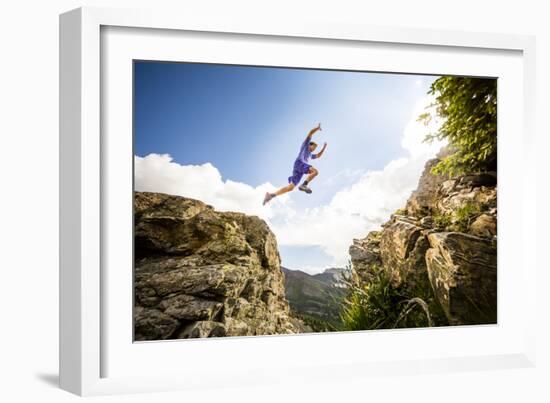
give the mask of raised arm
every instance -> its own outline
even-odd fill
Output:
[[[317,127],[314,128],[308,133],[307,138],[308,140],[312,138],[313,134],[314,134],[318,131],[322,130],[321,128],[321,124],[319,123]]]
[[[327,146],[327,143],[325,142],[322,148],[319,153],[318,153],[313,156],[315,159],[320,158],[323,154]]]

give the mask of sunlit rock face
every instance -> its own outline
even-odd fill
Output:
[[[197,200],[163,194],[136,192],[134,204],[135,236],[135,288],[134,331],[136,340],[154,340],[207,337],[260,335],[294,333],[302,331],[303,323],[290,317],[288,303],[285,298],[284,279],[275,237],[263,220],[240,213],[218,212],[211,207]]]
[[[496,252],[497,232],[497,177],[495,172],[472,173],[451,178],[433,174],[431,169],[444,157],[444,153],[427,162],[417,188],[412,194],[403,209],[398,211],[383,225],[381,230],[369,233],[365,238],[355,240],[350,249],[354,280],[362,285],[368,285],[375,267],[379,267],[388,273],[393,287],[405,287],[411,290],[421,290],[437,301],[445,316],[445,322],[439,325],[456,325],[497,323],[497,256]]]

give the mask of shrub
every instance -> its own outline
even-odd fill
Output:
[[[377,266],[372,266],[373,277],[371,282],[364,286],[350,285],[349,293],[344,302],[341,318],[343,330],[368,330],[379,329],[421,327],[431,326],[433,322],[430,312],[430,303],[434,301],[433,296],[428,295],[428,302],[424,299],[425,295],[413,295],[415,290],[409,290],[404,287],[394,287],[386,271]]]
[[[445,174],[451,176],[466,172],[474,172],[496,170],[497,160],[497,83],[496,79],[444,76],[434,81],[428,94],[435,95],[435,101],[426,112],[419,116],[419,120],[427,124],[436,116],[442,118],[443,123],[438,133],[428,133],[425,140],[429,142],[435,139],[440,140],[447,140],[450,147],[454,152],[440,161],[432,170],[436,174]]]
[[[316,333],[337,331],[339,329],[333,324],[328,321],[309,315],[302,313],[300,313],[293,311],[292,316],[303,321],[304,323],[312,329],[312,331]]]
[[[454,213],[453,229],[460,232],[465,232],[469,227],[472,220],[479,214],[480,210],[479,204],[472,203],[468,203],[458,208]]]
[[[438,213],[433,216],[434,224],[435,227],[441,229],[445,229],[449,227],[452,223],[452,215],[443,213]]]
[[[434,224],[436,228],[460,232],[466,232],[468,229],[472,221],[480,212],[481,208],[478,204],[470,202],[463,205],[451,213],[439,213],[434,215]]]

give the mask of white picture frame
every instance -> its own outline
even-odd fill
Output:
[[[171,32],[171,39],[150,39],[159,43],[157,57],[168,57],[171,44],[178,33],[193,32],[195,37],[217,32],[217,39],[233,35],[251,37],[256,41],[327,41],[333,49],[350,44],[372,44],[396,47],[396,53],[417,47],[447,52],[450,59],[455,51],[483,55],[514,54],[509,81],[519,99],[521,112],[510,118],[509,124],[524,133],[516,139],[499,140],[499,163],[502,164],[501,145],[506,163],[506,149],[521,149],[522,162],[528,165],[535,146],[533,123],[535,82],[534,39],[528,36],[350,25],[313,20],[281,21],[236,19],[216,20],[149,10],[126,10],[95,8],[81,8],[61,15],[60,20],[60,384],[62,388],[80,395],[106,394],[280,382],[294,382],[305,377],[319,380],[350,376],[368,376],[375,373],[399,374],[408,373],[526,367],[535,365],[534,320],[527,314],[517,324],[514,318],[495,327],[433,329],[430,337],[441,340],[449,336],[465,340],[465,349],[446,352],[441,349],[430,355],[420,348],[418,355],[402,356],[398,348],[393,356],[368,358],[359,354],[346,360],[335,360],[318,363],[309,354],[308,345],[317,348],[320,340],[331,345],[343,342],[350,350],[368,338],[370,344],[390,342],[425,343],[427,333],[411,330],[283,337],[231,338],[215,341],[157,342],[135,347],[128,338],[117,342],[130,344],[119,360],[131,363],[114,371],[106,365],[114,351],[124,350],[123,346],[115,344],[106,328],[112,323],[107,318],[114,315],[123,323],[129,319],[121,316],[127,307],[115,308],[110,304],[105,279],[113,279],[104,271],[107,265],[104,231],[108,202],[108,158],[104,146],[116,146],[101,136],[110,129],[103,97],[111,90],[102,79],[102,56],[109,55],[103,51],[102,32],[113,27],[132,37],[132,29],[154,29],[156,33]],[[503,193],[520,216],[502,228],[499,218],[499,237],[501,228],[517,231],[514,235],[521,260],[521,277],[536,276],[535,246],[525,240],[524,235],[534,230],[536,210],[522,207],[534,202],[535,175],[524,179],[517,176],[503,180],[523,181],[525,192],[521,194]],[[202,354],[216,354],[228,360],[242,360],[231,367],[231,375],[223,374],[223,365],[216,371],[207,365],[196,365],[192,369],[165,359],[167,370],[157,375],[131,372],[132,359],[146,360],[174,355],[177,351],[198,364]],[[253,357],[278,353],[285,350],[301,352],[294,359],[308,359],[307,371],[296,362],[286,359],[264,368]],[[517,280],[525,312],[534,312],[535,284]],[[489,352],[481,342],[477,349],[469,349],[468,338],[502,338],[502,343]],[[499,239],[499,319],[508,296],[500,293],[513,278],[513,274],[500,278],[501,241]],[[120,48],[119,58],[133,56]],[[128,102],[127,90],[120,103]],[[442,63],[437,72],[445,73]],[[118,88],[114,94],[122,94],[124,90]],[[123,113],[131,107],[121,105]],[[457,70],[472,74],[474,70],[461,70]],[[499,205],[502,196],[499,188]]]

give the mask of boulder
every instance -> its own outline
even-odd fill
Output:
[[[493,238],[497,233],[497,221],[496,216],[488,213],[483,213],[476,218],[471,225],[469,229],[469,233],[476,236],[487,238]]]
[[[426,253],[426,260],[429,279],[436,296],[450,324],[455,325],[478,324],[487,324],[496,323],[497,317],[497,262],[496,247],[492,241],[463,233],[451,232],[428,234],[429,248]]]
[[[487,187],[482,186],[478,187],[470,188],[469,187],[459,189],[448,194],[440,192],[438,199],[434,203],[434,210],[441,214],[446,214],[451,215],[460,209],[466,206],[474,207],[481,212],[489,210],[496,207],[497,201],[497,191],[496,187]]]
[[[219,302],[190,295],[180,294],[175,296],[164,299],[160,302],[159,306],[165,313],[177,319],[184,320],[192,320],[197,321],[214,319],[223,306],[222,302]]]
[[[196,338],[215,337],[219,337],[226,336],[227,334],[225,325],[221,323],[212,321],[198,321],[192,323],[185,327],[178,334],[178,339]]]
[[[349,252],[353,269],[352,272],[352,279],[354,283],[359,284],[367,283],[372,279],[373,269],[374,267],[381,266],[380,247],[380,243],[381,231],[371,231],[365,238],[359,239],[354,239],[352,244],[349,249]]]
[[[488,187],[492,187],[496,186],[497,182],[497,176],[496,172],[485,172],[481,173],[473,173],[461,176],[458,180],[459,181],[459,185],[463,186],[472,187],[479,187],[483,186]]]
[[[136,340],[160,340],[169,338],[179,326],[179,322],[174,318],[156,309],[146,308],[138,306],[134,308],[134,336]]]
[[[428,279],[426,273],[424,256],[428,246],[424,228],[410,220],[405,220],[394,216],[390,222],[384,226],[380,242],[380,254],[383,267],[389,274],[393,285],[397,287],[406,282],[412,287],[420,283],[427,283]]]
[[[406,207],[407,213],[412,216],[421,217],[432,213],[436,198],[437,198],[438,190],[443,182],[447,179],[446,176],[436,175],[431,172],[433,167],[440,162],[440,158],[435,158],[427,162],[419,180],[418,187],[411,195],[407,202]]]
[[[290,317],[288,303],[285,298],[284,281],[275,237],[263,220],[240,213],[218,212],[208,205],[196,200],[156,193],[135,192],[135,340],[155,340],[171,338],[209,337],[289,333],[294,333],[301,330]]]
[[[381,225],[381,230],[370,233],[366,238],[354,240],[350,250],[352,265],[352,276],[361,284],[368,284],[374,280],[372,268],[377,266],[391,279],[390,286],[406,299],[420,298],[428,307],[435,326],[496,323],[497,274],[496,263],[497,215],[497,172],[469,173],[452,177],[432,174],[432,169],[441,160],[452,153],[452,149],[444,148],[436,158],[428,161],[420,178],[417,189],[413,191],[404,209],[400,209],[385,223]]]
[[[434,220],[432,216],[424,216],[420,221],[420,225],[425,228],[433,228],[434,224]]]

